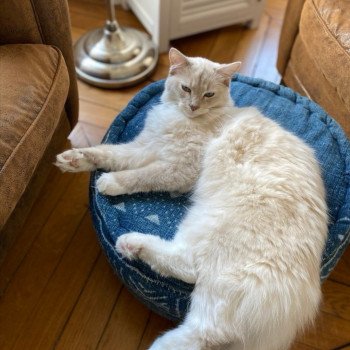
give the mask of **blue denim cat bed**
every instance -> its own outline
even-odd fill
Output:
[[[231,96],[238,107],[255,106],[266,115],[307,142],[315,151],[322,168],[322,173],[326,188],[330,219],[328,240],[323,257],[321,275],[323,281],[334,267],[350,241],[350,143],[340,126],[315,103],[285,87],[262,80],[237,75],[232,81]],[[96,191],[95,183],[101,172],[97,171],[91,175],[90,203],[93,220],[100,242],[111,264],[118,275],[134,295],[154,311],[172,320],[182,320],[188,307],[193,286],[171,278],[165,278],[156,274],[146,265],[138,260],[130,261],[121,257],[114,248],[117,237],[132,230],[158,235],[166,239],[172,238],[190,203],[189,195],[178,196],[170,193],[144,193],[114,197],[104,196]],[[147,111],[158,102],[164,86],[164,81],[158,81],[141,90],[113,122],[104,139],[104,143],[121,143],[130,141],[142,130]]]

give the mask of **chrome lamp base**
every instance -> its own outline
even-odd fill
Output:
[[[74,47],[75,61],[76,71],[79,78],[92,85],[104,88],[119,88],[134,85],[146,79],[155,69],[158,58],[158,50],[147,34],[132,28],[120,28],[115,19],[115,12],[113,0],[109,0],[109,17],[104,28],[99,28],[88,32],[78,39]]]

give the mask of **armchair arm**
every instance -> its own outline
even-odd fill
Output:
[[[285,13],[284,20],[280,37],[278,54],[277,67],[279,72],[283,77],[294,43],[295,39],[299,31],[299,23],[301,15],[305,0],[289,0],[287,6]]]
[[[66,0],[0,0],[0,45],[6,44],[31,43],[37,43],[51,45],[58,47],[63,54],[69,72],[70,80],[70,85],[69,92],[65,108],[70,121],[71,126],[74,126],[78,117],[78,94],[72,47],[72,42],[70,28],[70,21],[67,2]]]

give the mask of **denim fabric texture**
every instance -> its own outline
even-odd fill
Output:
[[[326,279],[350,242],[350,143],[340,126],[317,104],[285,87],[259,79],[236,75],[232,80],[231,95],[237,107],[255,106],[265,115],[304,140],[314,149],[322,170],[323,179],[326,187],[330,219],[328,238],[322,261],[321,280]],[[143,193],[113,197],[105,196],[98,193],[95,186],[96,180],[100,175],[100,170],[91,174],[90,195],[90,207],[95,228],[100,242],[113,268],[121,279],[134,295],[151,309],[161,315],[175,321],[183,319],[189,306],[190,296],[193,286],[175,279],[163,277],[155,273],[145,264],[137,260],[130,261],[121,257],[113,248],[118,236],[131,231],[136,231],[158,235],[166,239],[172,239],[177,227],[190,205],[190,194],[180,196],[168,193]],[[148,86],[139,92],[113,122],[104,138],[103,143],[124,143],[130,141],[142,130],[147,112],[159,102],[164,86],[164,81],[158,81]]]

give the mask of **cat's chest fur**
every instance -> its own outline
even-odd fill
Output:
[[[147,146],[153,148],[158,154],[162,154],[170,157],[174,156],[183,157],[193,157],[195,153],[201,153],[204,146],[212,139],[218,136],[221,132],[223,125],[228,118],[225,114],[221,116],[218,114],[212,117],[205,115],[192,119],[187,117],[175,106],[171,104],[160,104],[148,112],[144,131],[144,135],[147,140]]]

